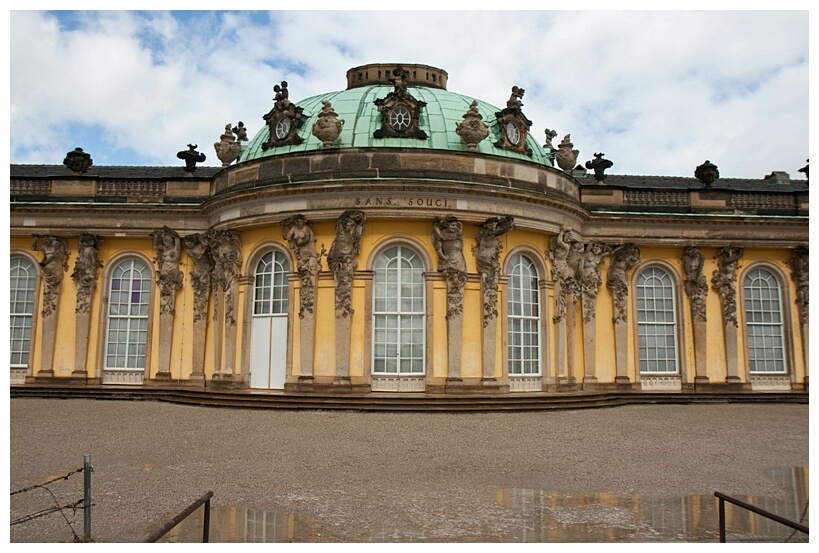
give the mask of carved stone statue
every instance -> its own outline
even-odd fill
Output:
[[[481,120],[483,119],[477,108],[477,101],[473,101],[470,106],[469,110],[463,115],[463,121],[457,124],[455,132],[459,135],[462,141],[466,144],[468,149],[472,150],[476,149],[477,144],[487,137],[489,133],[488,126]]]
[[[448,216],[436,216],[433,221],[432,242],[439,257],[438,271],[442,273],[447,283],[447,319],[451,318],[463,312],[463,291],[467,278],[465,258],[463,252],[463,230],[462,223],[453,215]]]
[[[483,319],[483,325],[487,326],[490,320],[498,316],[497,306],[498,290],[498,278],[501,269],[499,259],[501,248],[500,237],[514,228],[514,218],[510,216],[488,218],[476,237],[477,246],[473,246],[472,251],[476,259],[478,272],[481,276],[484,314]]]
[[[526,90],[513,85],[511,94],[509,99],[507,102],[507,108],[514,108],[521,109],[523,105],[521,100]]]
[[[335,279],[335,306],[337,318],[346,318],[351,316],[353,312],[352,305],[352,285],[354,273],[357,266],[356,256],[359,252],[359,244],[366,218],[364,212],[357,210],[346,210],[339,218],[336,223],[336,237],[330,248],[327,259],[329,268],[333,271]]]
[[[240,153],[241,146],[235,138],[229,122],[225,127],[225,131],[220,137],[220,142],[215,143],[214,146],[218,159],[222,162],[222,166],[225,167],[229,166],[233,161],[237,159]]]
[[[223,291],[225,298],[225,318],[226,324],[232,326],[236,324],[234,317],[234,294],[231,293],[239,275],[242,261],[240,236],[233,230],[220,230],[209,234],[209,244],[211,256],[213,261],[212,280],[215,290],[214,299],[217,304],[219,290]]]
[[[31,250],[44,252],[44,257],[40,264],[42,271],[44,285],[42,317],[46,317],[55,312],[61,285],[64,276],[64,272],[68,270],[68,263],[69,253],[68,244],[65,238],[48,235],[35,234]]]
[[[339,119],[337,113],[333,110],[330,102],[326,100],[322,100],[323,106],[312,128],[312,134],[322,142],[324,147],[330,147],[338,138],[346,121]]]
[[[274,85],[275,97],[274,95],[275,106],[280,109],[286,109],[290,104],[289,97],[288,84],[286,81],[282,81],[279,85]]]
[[[196,149],[199,146],[195,144],[188,144],[188,150],[184,150],[177,153],[177,157],[185,161],[185,172],[195,172],[196,167],[196,163],[203,163],[206,159],[205,154],[197,152]]]
[[[312,229],[312,224],[302,214],[296,214],[286,219],[280,223],[282,228],[282,236],[287,241],[297,260],[297,271],[300,282],[300,308],[299,317],[303,318],[305,312],[313,313],[315,300],[315,277],[321,272],[320,257],[315,245],[316,239]]]
[[[594,153],[594,159],[586,162],[585,167],[593,170],[595,174],[595,178],[598,183],[602,183],[606,180],[605,170],[610,168],[614,165],[612,161],[603,158],[604,153]]]
[[[552,321],[556,323],[562,320],[566,316],[567,293],[571,292],[574,299],[579,295],[578,283],[575,278],[584,247],[581,242],[572,236],[572,231],[566,226],[562,226],[556,236],[551,237],[547,254],[552,266],[552,278],[555,283],[555,314]]]
[[[707,279],[703,273],[704,259],[702,255],[695,246],[688,246],[684,249],[682,260],[684,270],[686,277],[684,285],[687,294],[691,302],[693,316],[696,321],[706,322],[706,299],[708,291]]]
[[[71,277],[77,285],[77,303],[75,313],[88,313],[90,309],[91,298],[96,287],[97,277],[97,269],[103,266],[97,257],[102,240],[101,236],[86,233],[79,234],[78,256]]]
[[[193,234],[185,237],[186,254],[193,260],[194,264],[193,270],[189,275],[194,294],[194,322],[207,319],[208,304],[211,288],[211,276],[213,265],[209,247],[209,242],[207,234]]]
[[[263,151],[280,146],[301,144],[304,139],[299,136],[297,132],[304,122],[303,109],[290,102],[287,81],[282,81],[280,85],[274,85],[274,107],[263,117],[269,129],[269,138],[262,146]]]
[[[800,322],[807,325],[809,317],[809,249],[805,246],[799,246],[793,250],[792,254],[787,263],[791,270],[791,276],[796,285],[796,301],[799,310]]]
[[[583,306],[583,313],[584,321],[588,322],[594,319],[596,315],[596,298],[598,293],[599,287],[602,283],[601,272],[599,266],[604,258],[612,254],[612,249],[607,245],[598,241],[592,241],[586,245],[580,265],[579,270],[580,289],[584,301]]]
[[[565,172],[571,173],[576,165],[579,152],[579,150],[573,148],[573,144],[571,141],[570,134],[566,134],[558,146],[558,149],[556,155],[558,166]]]
[[[744,253],[744,247],[730,245],[722,248],[717,253],[716,260],[718,264],[718,268],[713,272],[712,279],[712,287],[718,291],[721,299],[724,320],[726,324],[731,322],[735,327],[739,325],[737,319],[736,290],[735,285],[738,263]]]
[[[607,287],[612,290],[614,307],[614,312],[613,323],[623,322],[627,322],[627,308],[628,288],[627,272],[635,265],[641,261],[641,252],[638,246],[632,243],[627,243],[614,249],[612,253],[612,260],[608,270],[607,279]]]
[[[236,135],[236,140],[240,142],[248,140],[247,130],[244,125],[243,121],[239,121],[237,126],[232,128],[232,132]]]
[[[545,128],[546,141],[544,145],[543,144],[543,149],[547,151],[552,152],[557,151],[552,142],[552,140],[558,135],[557,131],[551,129]]]
[[[156,254],[154,261],[158,264],[157,283],[160,290],[160,313],[173,315],[176,311],[174,306],[176,293],[182,286],[183,275],[178,266],[181,253],[181,239],[175,231],[166,226],[151,233]]]
[[[711,161],[707,160],[695,169],[695,178],[696,178],[708,188],[715,180],[719,178],[719,174],[718,167],[710,162]]]

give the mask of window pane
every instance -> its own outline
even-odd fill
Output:
[[[109,286],[108,327],[106,347],[106,368],[122,368],[145,369],[144,353],[147,339],[147,321],[151,290],[151,273],[146,264],[136,258],[123,261],[112,270]],[[138,351],[142,351],[141,357],[133,354]]]
[[[374,263],[373,302],[373,374],[381,373],[422,374],[424,363],[424,339],[425,283],[420,256],[406,246],[393,246],[381,253]]]
[[[507,326],[508,357],[509,361],[508,371],[510,375],[540,374],[539,355],[540,335],[538,274],[533,262],[524,255],[515,254],[508,263],[509,279],[507,287],[507,311],[508,315]]]
[[[641,373],[677,373],[677,358],[676,354],[677,332],[673,281],[668,273],[659,267],[648,267],[640,272],[636,279],[636,298],[638,329],[638,350]]]
[[[781,306],[781,296],[779,282],[775,275],[767,269],[755,268],[748,272],[744,280],[745,310],[745,317],[747,333],[747,347],[749,359],[749,368],[752,373],[786,373]]]

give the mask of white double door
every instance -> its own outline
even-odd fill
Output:
[[[274,315],[254,316],[251,329],[250,382],[250,388],[273,389],[280,389],[284,387],[286,371],[287,317],[287,313],[280,315]]]

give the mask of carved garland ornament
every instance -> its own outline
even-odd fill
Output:
[[[97,269],[103,266],[98,257],[98,253],[102,240],[100,236],[82,232],[79,237],[78,256],[71,277],[77,285],[77,301],[75,313],[88,313],[90,310],[91,298],[95,289],[98,276]]]

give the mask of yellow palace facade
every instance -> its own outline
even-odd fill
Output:
[[[292,102],[286,82],[275,86],[276,97],[261,132],[249,139],[242,123],[227,126],[213,149],[222,167],[197,166],[205,157],[191,144],[178,167],[98,167],[81,148],[68,153],[62,165],[11,165],[10,374],[12,386],[49,384],[339,392],[516,393],[614,389],[638,391],[712,390],[787,391],[808,388],[808,184],[778,170],[759,180],[721,178],[715,164],[692,160],[692,178],[605,174],[612,164],[599,155],[583,164],[568,134],[555,146],[556,133],[546,128],[546,143],[540,146],[523,111],[524,90],[514,86],[504,108],[447,90],[447,72],[425,65],[370,64],[347,71],[347,89]]]

